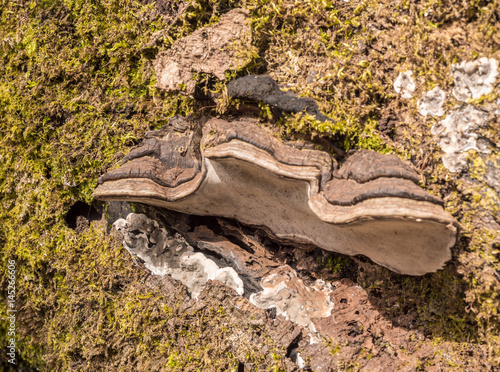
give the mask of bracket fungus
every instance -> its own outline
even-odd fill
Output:
[[[418,175],[394,155],[382,155],[374,152],[360,151],[349,157],[339,170],[330,155],[323,151],[295,148],[282,142],[263,129],[245,119],[229,122],[211,117],[204,125],[201,139],[183,134],[159,132],[129,154],[122,165],[102,176],[94,193],[95,198],[109,201],[118,200],[139,202],[194,215],[211,215],[235,219],[244,224],[261,227],[275,238],[283,241],[314,245],[323,249],[350,255],[364,255],[395,272],[412,275],[420,275],[440,269],[451,257],[451,247],[455,244],[458,226],[454,218],[444,210],[440,199],[428,193],[417,185]]]

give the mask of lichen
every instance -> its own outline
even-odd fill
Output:
[[[431,115],[439,117],[444,115],[444,111],[442,107],[445,101],[446,93],[438,87],[435,88],[425,93],[422,97],[417,104],[419,113],[424,116]]]
[[[498,74],[498,63],[496,59],[483,57],[476,61],[464,61],[457,65],[452,65],[452,69],[454,80],[454,85],[453,94],[459,101],[466,102],[469,98],[476,99],[488,94],[493,90],[493,85]]]
[[[415,82],[412,77],[413,73],[412,71],[405,71],[404,73],[400,73],[394,83],[394,89],[397,93],[401,95],[401,97],[405,99],[409,99],[413,97],[413,93],[415,92],[416,88]]]
[[[431,132],[439,141],[442,150],[445,154],[443,157],[443,162],[446,168],[453,172],[457,172],[463,170],[467,165],[465,153],[470,150],[474,150],[484,152],[489,152],[488,148],[481,146],[477,143],[478,135],[476,132],[481,128],[486,126],[487,115],[483,112],[471,106],[466,107],[452,112],[443,120],[437,123],[432,127]]]

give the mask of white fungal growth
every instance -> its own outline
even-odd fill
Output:
[[[394,83],[394,88],[397,93],[400,94],[402,98],[408,99],[412,98],[415,91],[416,87],[415,83],[412,77],[413,73],[412,71],[407,71],[403,73],[400,73],[398,77]]]
[[[137,256],[143,261],[145,266],[155,275],[168,275],[184,284],[195,299],[205,287],[208,280],[217,280],[234,289],[241,296],[244,292],[243,282],[234,269],[228,267],[220,268],[215,262],[199,252],[195,253],[192,247],[186,243],[180,235],[170,236],[164,228],[160,228],[158,222],[150,219],[143,214],[130,213],[126,219],[119,219],[114,224],[115,228],[124,235],[123,246],[131,253],[132,257]]]
[[[476,61],[464,62],[457,65],[452,65],[452,69],[454,80],[453,96],[460,101],[465,102],[470,98],[477,99],[484,95],[489,94],[493,89],[493,85],[498,74],[498,63],[496,59],[484,57]]]
[[[178,234],[172,236],[157,222],[142,214],[130,213],[126,219],[119,219],[113,224],[118,231],[122,233],[124,238],[123,245],[133,256],[141,259],[146,267],[154,274],[159,276],[168,275],[184,284],[193,297],[197,298],[205,287],[208,280],[217,280],[232,288],[240,295],[244,295],[244,283],[233,268],[229,267],[220,268],[215,262],[200,252],[194,252],[192,247]],[[332,290],[331,284],[318,280],[311,286],[304,284],[291,267],[286,265],[276,268],[262,279],[263,291],[250,295],[250,301],[256,306],[263,309],[276,308],[278,314],[295,323],[308,329],[313,343],[321,341],[320,340],[311,318],[329,317],[333,308],[333,304],[330,298]],[[297,355],[297,364],[302,359]]]
[[[418,110],[421,115],[425,116],[430,115],[439,117],[444,115],[444,111],[442,107],[445,100],[446,94],[443,90],[436,86],[434,89],[423,94],[422,98],[417,102]]]
[[[453,172],[458,172],[464,170],[466,166],[466,156],[465,152],[472,149],[482,152],[488,152],[489,148],[477,144],[478,135],[475,131],[480,128],[486,126],[487,114],[469,105],[464,108],[451,112],[445,119],[437,123],[432,127],[431,132],[439,141],[442,151],[445,153],[442,159],[446,168]]]
[[[274,270],[262,279],[261,283],[263,291],[250,295],[250,301],[257,307],[266,309],[276,308],[278,314],[283,316],[287,319],[309,330],[313,342],[319,342],[312,319],[330,316],[333,309],[333,304],[330,299],[332,288],[330,284],[320,280],[316,280],[313,286],[306,286],[290,266],[286,265]]]

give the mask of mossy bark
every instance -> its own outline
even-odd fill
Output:
[[[220,105],[197,101],[178,93],[166,94],[155,88],[153,61],[158,52],[169,47],[174,41],[217,19],[231,7],[249,8],[255,50],[244,69],[227,73],[227,81],[214,83],[210,77],[197,77],[204,88],[222,91],[230,79],[251,73],[266,73],[298,94],[315,98],[331,122],[319,122],[312,116],[297,114],[279,117],[263,105],[261,120],[285,138],[296,136],[315,141],[324,148],[366,148],[399,154],[421,169],[423,186],[446,199],[446,208],[461,222],[463,230],[452,260],[443,271],[419,278],[399,276],[359,258],[351,261],[334,255],[319,259],[318,275],[347,276],[358,281],[388,320],[421,330],[425,337],[423,345],[433,344],[435,355],[413,365],[472,368],[469,359],[486,355],[483,366],[492,368],[500,363],[500,278],[499,197],[488,176],[500,167],[497,147],[488,155],[470,152],[467,172],[452,174],[441,164],[439,148],[429,130],[437,120],[418,116],[416,102],[422,93],[437,86],[449,91],[453,84],[451,64],[484,56],[498,59],[500,8],[498,1],[427,0],[423,1],[327,1],[313,0],[183,1],[47,0],[5,0],[0,3],[0,237],[2,271],[10,260],[16,260],[17,337],[19,357],[41,370],[218,370],[237,369],[241,363],[258,368],[286,369],[286,351],[273,342],[259,324],[238,323],[242,316],[224,288],[214,286],[201,309],[182,308],[188,297],[180,286],[171,283],[169,296],[132,262],[115,237],[109,235],[104,223],[93,222],[85,232],[75,232],[64,223],[64,216],[76,201],[91,203],[97,177],[112,167],[149,131],[163,126],[172,115],[234,115],[233,101]],[[418,86],[413,99],[405,100],[397,95],[392,85],[399,73],[411,70]],[[360,368],[369,360],[369,352],[360,352],[338,362],[341,369]],[[499,118],[493,115],[480,134],[498,147]],[[249,343],[232,344],[232,338],[258,334],[266,349]],[[7,318],[7,277],[2,275],[0,313]],[[470,103],[480,106],[495,103],[499,93],[496,86],[492,94]],[[7,345],[7,322],[1,321],[0,343]],[[332,354],[342,355],[342,347],[330,340]],[[459,103],[449,96],[447,110]],[[300,260],[300,253],[292,253],[289,259]]]

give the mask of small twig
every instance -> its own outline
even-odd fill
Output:
[[[427,164],[427,162],[431,155],[431,153],[428,153],[425,157],[420,168],[422,170],[424,169]]]
[[[201,110],[209,108],[215,108],[218,106],[214,105],[212,106],[206,106],[199,109]]]

